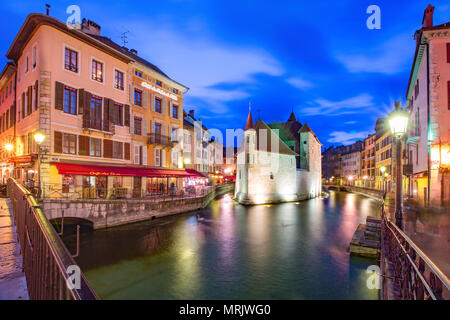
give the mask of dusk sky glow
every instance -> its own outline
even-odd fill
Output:
[[[81,7],[81,15],[98,23],[102,28],[102,34],[121,44],[120,34],[128,29],[128,48],[135,48],[139,55],[158,66],[173,79],[189,87],[184,103],[185,110],[193,109],[208,128],[225,129],[243,127],[248,113],[248,103],[251,98],[254,119],[258,119],[258,109],[262,119],[268,123],[286,121],[293,108],[300,123],[307,122],[325,146],[351,143],[373,132],[376,118],[384,116],[392,110],[394,101],[404,99],[415,48],[414,33],[421,25],[423,12],[430,1],[342,1],[325,3],[321,1],[281,1],[269,4],[263,1],[196,1],[172,0],[143,2],[130,0],[121,2],[103,1],[51,1],[50,15],[63,21],[67,20],[66,8],[73,3]],[[5,22],[1,36],[1,64],[7,63],[5,54],[28,14],[34,12],[44,13],[46,1],[15,1],[4,2],[1,17]],[[367,7],[376,3],[381,9],[381,30],[370,30],[366,27]],[[450,4],[446,1],[433,1],[435,26],[450,20]]]

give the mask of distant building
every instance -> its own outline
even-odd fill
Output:
[[[368,188],[375,188],[375,139],[376,135],[371,133],[364,141],[364,148],[361,153],[361,174],[363,181],[362,186]]]
[[[321,144],[310,128],[305,124],[297,129],[296,135],[291,131],[297,126],[295,116],[291,115],[287,123],[280,123],[268,125],[260,119],[254,125],[251,113],[249,113],[245,128],[245,136],[238,154],[237,174],[236,179],[235,199],[239,202],[245,204],[256,204],[293,201],[307,199],[319,196],[321,192]]]
[[[363,141],[358,141],[351,145],[344,147],[344,152],[341,159],[342,167],[342,176],[344,183],[351,185],[358,185],[361,181],[361,153],[363,149]]]
[[[393,177],[395,176],[393,170],[393,141],[390,129],[388,123],[387,119],[381,118],[382,119],[377,119],[376,128],[375,127],[376,132],[375,149],[375,188],[381,190],[387,191],[388,192],[392,191],[393,185]]]
[[[405,169],[408,176],[408,181],[405,190],[409,196],[424,204],[439,205],[450,205],[450,199],[450,22],[433,27],[433,16],[434,8],[429,4],[424,13],[421,29],[415,32],[416,47],[414,60],[407,89],[406,97],[410,113],[410,129],[408,134],[406,155],[409,160]]]

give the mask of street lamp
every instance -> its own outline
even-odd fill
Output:
[[[40,172],[41,162],[40,149],[40,145],[44,142],[45,138],[45,135],[39,131],[34,134],[34,139],[36,143],[38,146],[38,198],[42,197],[41,196],[41,176]]]
[[[7,143],[5,146],[5,149],[9,152],[11,152],[12,151],[14,147],[11,143]]]
[[[396,139],[396,182],[396,208],[395,213],[396,225],[401,229],[403,229],[402,197],[402,163],[401,159],[402,149],[402,137],[406,134],[407,130],[408,120],[408,114],[405,110],[401,108],[401,102],[395,102],[395,109],[389,116],[389,122],[391,129],[392,134]]]

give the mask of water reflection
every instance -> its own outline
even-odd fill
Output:
[[[111,299],[377,299],[378,292],[368,290],[365,285],[367,277],[365,269],[376,261],[350,257],[348,251],[349,242],[356,228],[377,206],[375,201],[358,195],[335,192],[331,192],[329,199],[315,199],[307,201],[268,206],[247,207],[237,204],[227,195],[212,202],[210,206],[199,212],[182,215],[95,232],[83,237],[78,261],[95,290],[102,298]],[[65,239],[70,248],[74,246],[74,237]]]

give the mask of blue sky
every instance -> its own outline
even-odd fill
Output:
[[[385,116],[391,109],[394,101],[404,99],[415,47],[413,36],[415,29],[420,29],[423,13],[429,1],[383,1],[345,0],[329,2],[321,1],[209,1],[205,0],[123,1],[30,1],[6,1],[0,10],[0,17],[4,22],[0,45],[2,66],[6,61],[5,54],[29,12],[45,12],[45,3],[51,3],[51,15],[63,21],[67,19],[66,8],[73,3],[80,6],[82,16],[92,20],[102,26],[102,34],[121,44],[120,33],[129,30],[127,47],[138,50],[139,55],[154,63],[170,76],[190,88],[185,98],[185,110],[194,109],[198,117],[211,129],[243,128],[248,111],[248,103],[251,98],[254,119],[258,117],[258,111],[265,122],[286,121],[292,109],[301,123],[307,122],[325,146],[351,143],[374,131],[375,118]],[[374,4],[381,8],[381,30],[370,30],[366,27],[367,7]],[[450,22],[450,4],[446,1],[435,1],[434,24]]]

